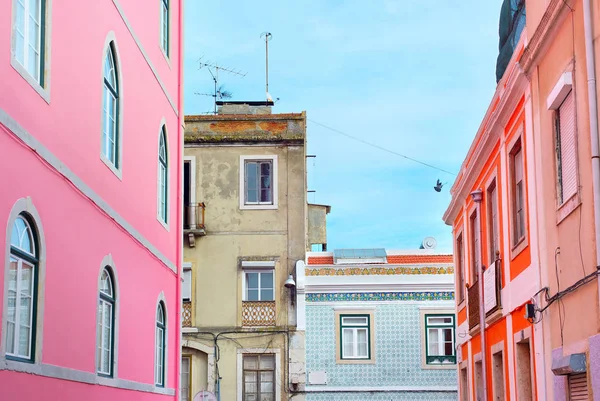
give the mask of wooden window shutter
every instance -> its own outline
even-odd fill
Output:
[[[577,192],[577,153],[575,122],[575,108],[573,92],[571,91],[567,96],[559,108],[558,113],[559,122],[558,126],[559,130],[559,141],[560,145],[559,154],[559,176],[560,202],[561,204],[572,196]]]
[[[586,373],[572,374],[568,378],[569,400],[574,401],[589,401],[589,396],[587,382],[587,377]]]

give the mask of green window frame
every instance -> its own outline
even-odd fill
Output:
[[[424,318],[425,330],[425,357],[427,365],[443,365],[456,364],[455,333],[455,315],[451,314],[425,314]]]
[[[339,334],[340,342],[340,360],[371,360],[371,316],[368,314],[339,314],[339,324],[340,330]],[[365,333],[364,335],[360,333]]]

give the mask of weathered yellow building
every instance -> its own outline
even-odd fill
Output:
[[[221,106],[218,115],[185,116],[184,212],[184,284],[182,401],[190,401],[200,392],[211,392],[221,401],[287,401],[295,391],[294,400],[303,400],[304,374],[304,333],[296,330],[294,273],[298,262],[302,264],[309,241],[307,233],[306,170],[306,116],[304,112],[299,114],[271,114],[269,105],[230,103]]]

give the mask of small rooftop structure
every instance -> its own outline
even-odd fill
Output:
[[[387,256],[385,248],[376,248],[374,249],[335,249],[333,252],[334,264],[345,264],[368,263],[387,263]]]

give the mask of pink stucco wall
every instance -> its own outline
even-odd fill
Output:
[[[99,275],[103,258],[110,253],[114,261],[118,292],[118,364],[115,379],[108,384],[89,384],[39,375],[14,372],[0,361],[0,400],[34,400],[45,399],[76,400],[143,400],[176,399],[179,362],[179,279],[167,264],[180,266],[181,250],[179,179],[181,152],[181,125],[177,110],[181,110],[181,0],[170,0],[170,56],[168,61],[159,46],[160,0],[51,1],[51,23],[50,100],[48,104],[10,64],[13,1],[5,0],[0,6],[0,196],[0,284],[5,282],[6,227],[11,210],[17,199],[30,198],[40,217],[46,255],[43,309],[42,357],[35,364],[71,369],[77,378],[86,373],[95,375],[96,317]],[[103,52],[107,36],[112,31],[115,37],[122,83],[122,179],[118,178],[100,159]],[[2,119],[15,121],[67,167],[163,256],[163,261],[77,188],[80,182],[71,183],[6,127]],[[174,395],[153,393],[154,371],[155,316],[158,297],[162,292],[165,300],[167,312],[166,392]],[[164,119],[167,128],[169,161],[169,228],[165,228],[157,219],[158,132]],[[145,390],[121,389],[123,380],[133,387],[147,386]],[[0,285],[0,313],[7,297]],[[134,35],[130,32],[118,8],[119,6]],[[143,54],[136,42],[136,37],[143,48]]]

